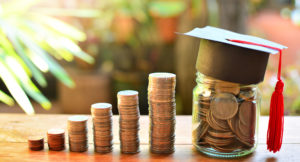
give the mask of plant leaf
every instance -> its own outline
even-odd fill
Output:
[[[176,16],[183,12],[184,11],[186,7],[184,2],[180,1],[154,1],[149,4],[150,12],[155,15],[157,15],[163,17],[171,17]]]
[[[27,114],[32,115],[34,114],[34,110],[28,98],[23,90],[16,80],[14,78],[2,61],[0,63],[0,75],[3,81],[13,97],[16,101]]]
[[[70,39],[59,35],[51,30],[40,25],[32,22],[25,22],[26,26],[32,30],[31,32],[37,31],[43,33],[45,37],[42,41],[36,40],[42,47],[46,47],[44,48],[51,53],[57,53],[66,60],[68,61],[72,61],[73,59],[73,55],[74,55],[89,63],[94,63],[94,58],[89,55],[80,49],[80,47]],[[56,54],[55,57],[57,57]]]
[[[61,34],[59,35],[64,35],[75,40],[79,41],[83,41],[87,38],[86,37],[85,33],[84,33],[72,26],[59,20],[45,15],[37,14],[31,14],[35,21],[40,22],[46,25],[55,31],[59,33]]]
[[[10,71],[14,74],[14,77],[19,83],[28,95],[31,97],[40,104],[44,109],[48,110],[51,108],[51,104],[49,100],[44,96],[34,84],[26,73],[14,58],[10,57],[5,57],[6,68],[7,67],[9,67]]]
[[[7,27],[8,24],[6,23],[0,22],[0,24],[2,28],[13,45],[16,50],[16,51],[23,60],[28,67],[31,71],[34,78],[42,87],[45,87],[47,84],[46,80],[40,71],[39,71],[28,57],[23,47],[19,42],[16,37],[12,26],[9,26]],[[2,35],[0,35],[4,37],[6,36]]]
[[[27,74],[32,75],[32,74],[30,70],[19,55],[15,52],[15,50],[13,46],[2,31],[0,31],[0,46],[5,53],[10,56],[14,57],[26,72]]]
[[[3,4],[1,1],[1,9],[3,9],[2,13],[2,16],[8,16],[16,14],[22,15],[21,14],[28,11],[33,5],[37,4],[40,0],[11,0]]]
[[[42,49],[31,40],[30,37],[26,36],[25,33],[22,33],[18,31],[15,31],[15,34],[17,34],[17,37],[22,41],[29,51],[31,51],[34,57],[39,57],[47,63],[49,68],[49,71],[56,77],[66,85],[70,87],[74,87],[74,83],[68,75],[60,65],[54,61],[52,57],[51,57]]]
[[[56,8],[48,8],[38,7],[40,8],[35,8],[33,11],[37,13],[49,15],[56,16],[69,16],[73,17],[90,18],[101,17],[102,13],[100,10],[92,9],[78,9]]]
[[[89,55],[83,51],[82,51],[80,47],[71,40],[67,38],[63,37],[59,37],[57,41],[59,42],[59,44],[69,51],[69,52],[85,61],[91,64],[94,63],[94,58]]]
[[[6,104],[10,106],[13,106],[14,105],[14,101],[13,98],[12,98],[8,95],[2,91],[0,89],[0,101],[1,101]]]

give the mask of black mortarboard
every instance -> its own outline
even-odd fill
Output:
[[[189,36],[196,37],[201,39],[199,51],[197,60],[196,65],[196,69],[200,72],[204,74],[221,80],[243,84],[256,84],[263,81],[269,56],[269,54],[275,54],[279,51],[277,50],[260,46],[230,41],[231,40],[241,40],[255,43],[273,47],[280,49],[288,48],[284,46],[261,38],[237,33],[213,27],[208,26],[203,28],[196,28],[189,32],[182,34]]]

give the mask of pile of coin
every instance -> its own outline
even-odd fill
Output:
[[[111,146],[113,145],[112,141],[113,137],[112,132],[112,105],[108,103],[96,103],[91,106],[91,111],[93,123],[94,144],[94,151],[98,153],[106,153],[111,152],[113,147]]]
[[[193,140],[194,144],[201,147],[212,148],[220,152],[229,153],[238,150],[246,150],[252,148],[255,142],[254,138],[256,126],[256,86],[245,86],[234,83],[222,81],[208,77],[204,77],[202,80],[202,84],[201,91],[197,97],[198,103],[198,107],[194,109]]]
[[[120,149],[122,153],[137,153],[140,151],[139,146],[140,142],[139,141],[138,130],[139,132],[139,119],[140,115],[139,110],[138,93],[137,91],[129,90],[124,90],[126,91],[122,91],[118,92],[117,96],[118,100],[118,109],[120,117],[119,119],[120,131],[119,133],[120,137]]]
[[[65,133],[64,129],[51,129],[47,131],[48,144],[49,150],[58,151],[64,150],[65,148]]]
[[[69,143],[69,147],[70,151],[75,152],[82,152],[87,151],[88,147],[88,130],[87,125],[88,117],[86,116],[75,115],[77,116],[73,116],[69,117],[68,122],[68,131]]]
[[[150,149],[152,153],[170,153],[174,152],[175,132],[175,118],[176,112],[175,93],[176,79],[176,75],[171,73],[152,73],[149,75],[148,96],[149,109],[150,123]]]
[[[30,150],[36,151],[43,150],[44,148],[44,138],[39,136],[32,136],[28,138],[28,146]]]

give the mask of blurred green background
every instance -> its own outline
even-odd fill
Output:
[[[139,91],[141,114],[148,114],[147,95],[147,88],[148,74],[152,72],[169,72],[176,73],[177,77],[176,99],[177,105],[177,114],[192,114],[192,90],[195,85],[195,62],[200,40],[176,35],[175,32],[186,32],[196,27],[203,27],[207,25],[215,26],[231,30],[236,32],[249,34],[265,38],[280,43],[289,47],[283,54],[283,78],[285,82],[285,115],[300,115],[300,66],[299,62],[300,50],[300,0],[225,0],[111,0],[107,1],[95,0],[0,0],[0,75],[2,80],[0,84],[0,100],[5,103],[0,105],[0,112],[7,113],[25,113],[32,114],[34,109],[36,113],[90,113],[90,104],[97,102],[108,102],[114,105],[114,110],[116,114],[116,93],[121,90],[131,89]],[[260,86],[262,94],[262,107],[261,114],[265,115],[269,113],[269,101],[275,85],[278,59],[277,54],[270,57],[268,68],[264,81]]]

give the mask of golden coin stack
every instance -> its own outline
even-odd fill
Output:
[[[30,150],[36,151],[43,150],[44,148],[44,138],[39,136],[32,136],[28,138],[28,146]]]
[[[120,144],[121,142],[120,148],[122,153],[137,153],[140,151],[139,148],[139,138],[138,134],[139,128],[139,119],[140,115],[139,111],[138,92],[136,91],[130,90],[126,90],[124,91],[120,91],[117,96],[118,100],[118,109],[120,116],[119,120],[120,130],[119,135],[120,133]]]
[[[148,96],[149,109],[150,123],[150,149],[152,153],[170,153],[174,152],[175,132],[175,118],[176,112],[175,93],[176,79],[176,75],[171,73],[152,73],[149,75]]]
[[[196,144],[202,147],[211,148],[215,149],[216,151],[228,153],[240,149],[248,149],[254,146],[254,139],[256,124],[256,103],[255,101],[256,91],[255,87],[247,86],[242,86],[238,84],[217,80],[212,78],[206,77],[203,81],[204,86],[203,91],[198,97],[198,113],[199,121],[197,125],[193,125],[193,134]]]
[[[64,150],[65,148],[65,133],[64,129],[51,129],[47,131],[48,144],[49,150],[58,151]]]
[[[89,117],[77,115],[69,117],[68,122],[68,127],[69,143],[69,147],[70,151],[75,152],[82,152],[87,151],[88,147],[88,131],[87,124],[88,118]]]
[[[111,152],[113,147],[111,146],[113,145],[112,141],[113,137],[112,132],[112,105],[108,103],[96,103],[91,106],[91,111],[93,122],[94,143],[94,148],[95,152],[102,153],[106,153]]]

